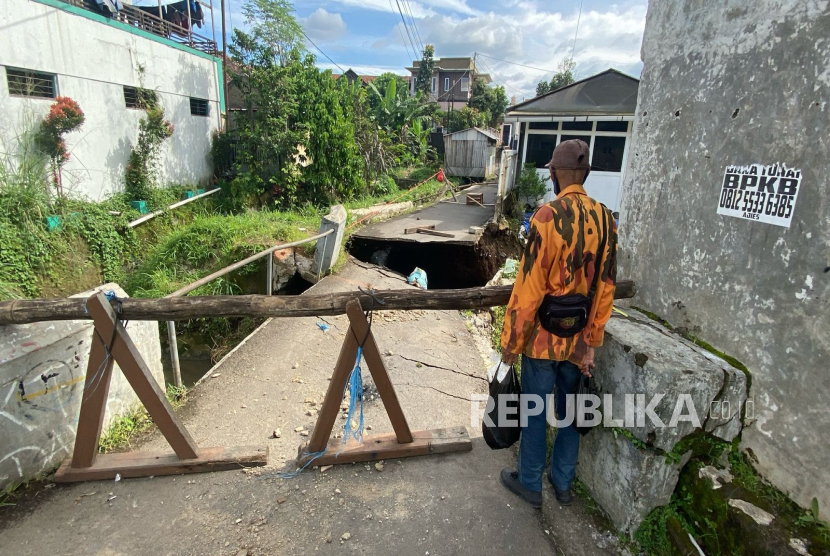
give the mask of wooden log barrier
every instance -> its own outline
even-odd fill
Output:
[[[152,299],[126,298],[122,300],[122,319],[130,320],[170,321],[212,317],[293,317],[339,315],[346,313],[347,302],[356,298],[365,306],[370,306],[371,296],[357,292],[338,292],[340,293],[286,296],[245,295],[231,296],[198,296]],[[512,285],[448,290],[433,290],[425,291],[413,288],[378,291],[374,294],[386,302],[383,306],[374,305],[375,310],[441,310],[485,308],[506,305],[510,297]],[[79,298],[16,300],[0,302],[0,325],[17,324],[58,320],[91,320],[86,308],[87,299]],[[636,290],[634,282],[629,280],[618,280],[614,298],[623,299],[634,297]]]

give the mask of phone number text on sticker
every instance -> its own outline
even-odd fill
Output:
[[[728,166],[725,171],[717,212],[719,214],[763,222],[786,227],[790,225],[801,183],[802,174],[801,170],[787,167],[783,164],[766,165],[754,164],[750,166]]]

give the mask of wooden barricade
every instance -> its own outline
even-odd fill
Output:
[[[301,465],[312,459],[315,465],[326,465],[425,455],[430,454],[473,450],[468,431],[465,427],[459,427],[411,432],[368,322],[358,300],[354,299],[346,304],[346,313],[350,322],[325,399],[309,442],[299,447],[298,461]],[[343,446],[342,441],[335,439],[329,440],[340,408],[345,387],[354,368],[359,346],[358,341],[364,339],[363,354],[395,433],[364,437],[363,443]],[[320,457],[314,456],[324,451]]]
[[[56,482],[66,482],[107,479],[122,477],[137,477],[211,471],[263,465],[267,463],[268,447],[210,448],[199,448],[191,437],[166,398],[164,390],[154,379],[147,365],[104,294],[99,293],[87,299],[87,309],[95,324],[73,454],[61,464],[54,477]],[[170,444],[174,453],[139,452],[99,455],[97,449],[102,427],[113,366],[116,361],[152,419]]]

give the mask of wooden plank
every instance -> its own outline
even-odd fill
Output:
[[[409,228],[405,228],[404,230],[404,234],[411,234],[418,233],[420,229],[421,230],[424,229],[433,230],[435,229],[435,225],[427,225],[429,226],[424,226]]]
[[[71,460],[72,466],[78,468],[91,466],[94,462],[97,454],[98,442],[101,434],[114,363],[113,358],[106,358],[106,348],[102,336],[94,329],[91,341],[91,345],[78,423],[75,443]]]
[[[472,444],[467,429],[463,427],[448,428],[412,432],[413,442],[404,444],[398,442],[394,433],[374,436],[365,436],[363,444],[353,443],[342,446],[342,439],[332,439],[329,443],[325,454],[314,461],[313,465],[318,466],[410,457],[472,450]],[[309,458],[304,445],[299,448],[298,464],[303,465]]]
[[[111,351],[112,355],[153,421],[165,437],[180,459],[196,459],[199,454],[199,449],[169,403],[161,386],[157,383],[145,361],[120,322],[116,322],[116,315],[103,293],[99,292],[87,299],[87,308],[95,323],[95,327],[103,338],[111,338],[115,326],[115,338]]]
[[[455,238],[455,235],[450,233],[437,231],[428,229],[417,229],[417,233],[442,237],[451,238]]]
[[[156,321],[185,320],[197,318],[244,316],[255,317],[290,317],[323,316],[344,314],[347,302],[357,297],[364,304],[368,304],[372,297],[358,292],[340,292],[339,293],[293,296],[238,295],[234,296],[195,296],[183,298],[166,298],[152,299],[126,298],[122,300],[122,317],[128,320],[152,320]],[[423,290],[412,288],[397,290],[382,290],[375,293],[387,302],[381,310],[439,310],[484,308],[507,305],[512,291],[512,285],[448,290]],[[82,298],[42,299],[0,301],[0,325],[57,320],[89,320],[90,316],[85,309],[86,300]],[[637,292],[633,280],[617,280],[615,299],[632,298]]]
[[[358,343],[350,327],[346,333],[336,365],[330,381],[326,395],[308,445],[311,452],[318,452],[324,450],[326,445],[330,438],[332,429],[339,413],[345,387],[356,362]],[[349,305],[356,304],[359,312],[360,308],[359,302],[353,299]]]
[[[92,344],[89,350],[89,361],[87,365],[83,393],[81,397],[81,411],[78,420],[78,431],[75,437],[75,447],[72,452],[72,467],[88,467],[94,463],[98,450],[98,440],[101,436],[101,430],[104,424],[104,414],[107,407],[107,399],[110,389],[110,382],[112,378],[112,368],[115,363],[112,357],[107,358],[107,350],[104,345],[104,341],[97,329],[93,329],[92,336]]]
[[[412,442],[413,437],[394,388],[390,379],[379,349],[359,302],[355,302],[347,307],[347,312],[351,325],[351,329],[359,339],[366,338],[363,348],[363,353],[377,389],[397,437],[397,441],[403,444]],[[322,451],[322,445],[317,449]]]
[[[92,466],[83,468],[71,467],[71,460],[67,459],[61,464],[54,477],[55,482],[71,482],[95,480],[113,480],[118,473],[123,478],[143,477],[228,470],[267,465],[269,448],[261,446],[244,446],[227,448],[222,447],[202,448],[198,458],[187,460],[180,460],[176,454],[167,452],[131,452],[100,455]]]

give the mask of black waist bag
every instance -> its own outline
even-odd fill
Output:
[[[601,262],[605,249],[607,237],[607,216],[603,207],[601,211],[603,234],[596,254],[594,282],[589,290],[588,296],[581,294],[572,294],[561,296],[545,295],[537,313],[540,324],[546,331],[559,337],[567,338],[572,337],[581,331],[587,326],[595,294],[601,273]]]
[[[563,296],[556,296],[546,295],[537,313],[541,326],[550,333],[563,338],[572,337],[584,329],[587,325],[592,305],[592,298],[581,294],[572,294]]]

